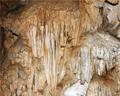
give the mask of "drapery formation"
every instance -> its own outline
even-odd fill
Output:
[[[0,27],[0,62],[1,70],[0,68],[1,91],[4,96],[119,96],[120,86],[119,82],[120,78],[119,72],[120,68],[119,59],[120,44],[119,37],[119,16],[120,18],[119,9],[120,5],[118,0],[110,0],[106,1],[102,0],[90,0],[64,1],[62,0],[58,2],[56,1],[46,1],[34,1],[30,1],[26,3],[14,3],[23,6],[15,10],[16,7],[10,10],[3,5],[0,11],[4,10],[9,10],[1,15]],[[13,6],[15,4],[7,6]]]

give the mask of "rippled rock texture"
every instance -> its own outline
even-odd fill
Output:
[[[6,0],[6,3],[4,0],[0,2],[0,38],[0,96],[120,96],[120,11],[120,4],[118,0],[60,0],[61,1],[53,0],[38,1],[36,0],[11,0],[11,2]]]

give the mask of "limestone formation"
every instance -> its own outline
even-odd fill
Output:
[[[119,0],[60,0],[61,1],[53,0],[39,0],[41,1],[33,0],[11,0],[11,4],[9,0],[4,1],[1,0],[0,3],[0,52],[0,96],[120,96],[120,31],[120,14],[119,10],[120,8],[120,4]]]

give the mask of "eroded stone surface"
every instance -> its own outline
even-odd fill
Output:
[[[119,24],[119,18],[116,17],[119,16],[118,9],[119,5],[113,6],[101,0],[97,6],[101,3],[100,7],[96,7],[96,2],[93,3],[94,0],[86,0],[86,2],[80,0],[79,4],[75,3],[77,8],[72,6],[70,9],[53,6],[51,7],[52,3],[45,4],[47,3],[42,4],[38,3],[33,5],[18,15],[12,14],[8,14],[4,20],[0,22],[2,29],[0,38],[1,62],[1,71],[2,89],[5,96],[67,96],[119,96],[120,85],[119,66],[119,60],[120,42],[116,35],[112,35],[109,31],[113,32],[113,30],[109,30],[109,26],[103,24],[105,15],[108,19],[107,24],[110,24],[115,27],[118,22]],[[100,12],[103,6],[103,16]],[[109,0],[112,3],[116,3],[117,1],[114,2]],[[61,6],[61,3],[57,3],[58,5]],[[108,11],[107,12],[107,8],[112,10]],[[106,30],[102,29],[106,27]]]

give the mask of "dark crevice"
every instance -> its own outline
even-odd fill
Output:
[[[15,14],[20,13],[22,11],[25,6],[26,5],[19,3],[21,2],[17,2],[9,8],[6,14],[10,13]]]
[[[7,51],[5,47],[4,48],[5,35],[5,29],[4,28],[0,26],[0,69],[2,73],[4,69],[4,67],[3,69],[4,63],[6,60],[8,53],[7,55]]]
[[[11,0],[13,1],[9,0],[8,1],[2,0],[4,1],[0,1],[0,14],[1,12],[0,17],[6,17],[9,13],[12,14],[16,15],[17,14],[21,13],[25,7],[28,3],[27,4],[27,0],[23,1],[24,0]]]
[[[12,33],[12,35],[16,36],[20,36],[18,34],[14,33],[11,29],[0,26],[4,31],[4,32],[8,32]]]
[[[105,0],[105,2],[111,5],[116,6],[119,2],[119,1],[115,3],[112,3],[107,0]]]
[[[0,26],[0,70],[3,73],[6,69],[5,69],[5,65],[4,64],[6,64],[7,58],[8,58],[8,52],[10,49],[6,49],[5,45],[4,45],[4,43],[6,39],[6,34],[8,34],[10,32],[12,36],[16,36],[17,37],[17,40],[19,39],[20,35],[19,35],[13,32],[11,29],[5,28],[6,27]],[[11,48],[13,45],[10,46],[10,48]],[[16,43],[17,41],[15,43]],[[8,32],[8,33],[7,33]]]

